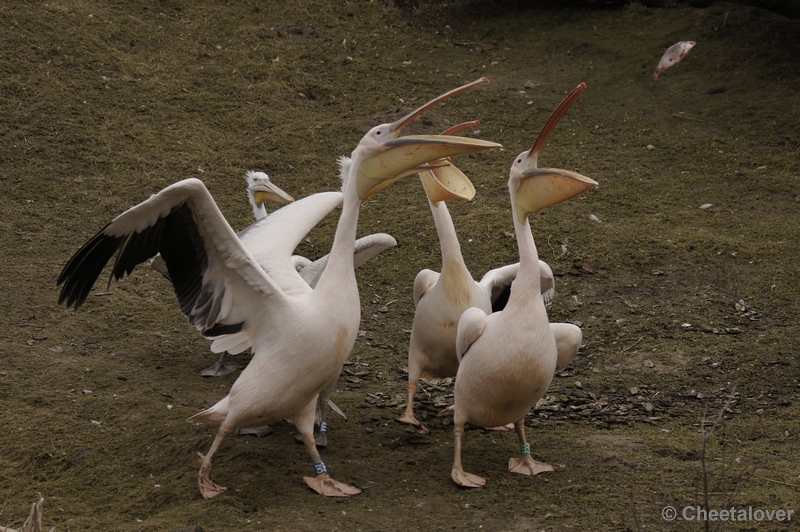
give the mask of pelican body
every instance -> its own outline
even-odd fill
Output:
[[[295,207],[275,212],[280,221],[267,220],[266,202],[271,201],[283,204],[295,202],[293,198],[274,184],[266,173],[255,171],[248,171],[245,176],[248,197],[256,222],[236,234],[263,268],[271,269],[276,257],[292,251],[317,223],[342,203],[342,192],[331,192],[315,194],[302,200]],[[377,233],[356,239],[353,260],[355,269],[386,249],[396,246],[397,242],[392,236],[385,233]],[[338,378],[334,378],[319,396],[316,416],[322,429],[315,437],[318,446],[327,446],[327,416],[329,405],[344,415],[342,411],[330,400]],[[328,261],[328,255],[314,261],[298,255],[291,255],[292,266],[313,289]],[[201,371],[200,375],[206,377],[217,377],[227,375],[238,369],[238,365],[228,359],[229,351],[223,351],[215,364]],[[272,432],[268,424],[257,427],[239,429],[237,433],[262,436]],[[170,280],[166,264],[162,256],[158,255],[151,260],[151,266]]]
[[[359,206],[363,200],[401,178],[420,171],[420,165],[449,156],[501,146],[495,143],[447,136],[423,135],[399,137],[403,127],[438,103],[486,80],[482,79],[442,95],[395,122],[374,127],[358,143],[349,163],[343,165],[342,209],[327,264],[313,290],[293,268],[289,253],[279,255],[279,262],[265,269],[230,227],[201,181],[192,179],[176,183],[115,218],[76,253],[59,276],[58,283],[63,285],[59,301],[77,307],[83,303],[105,264],[117,253],[112,275],[118,279],[139,264],[160,252],[166,263],[181,309],[191,324],[208,337],[215,338],[211,350],[243,350],[251,346],[254,355],[227,395],[209,408],[191,417],[189,421],[220,425],[208,454],[200,454],[199,487],[203,498],[215,497],[226,490],[210,479],[211,461],[225,437],[235,429],[288,419],[298,427],[317,476],[304,478],[309,487],[326,496],[348,496],[359,493],[358,489],[333,480],[316,447],[313,432],[317,396],[340,371],[354,344],[360,319],[360,305],[353,261]]]
[[[504,310],[487,315],[483,309],[470,308],[462,316],[458,325],[456,349],[460,361],[454,389],[454,462],[450,475],[457,484],[467,487],[482,487],[486,479],[464,471],[461,461],[461,444],[466,422],[485,427],[493,427],[513,422],[521,445],[521,457],[509,460],[509,471],[529,475],[554,470],[551,466],[533,460],[525,438],[524,421],[526,415],[546,392],[559,364],[559,352],[553,327],[549,324],[545,304],[541,296],[540,263],[528,216],[546,207],[563,201],[598,184],[587,177],[566,170],[537,168],[538,152],[561,118],[586,88],[582,83],[562,102],[550,118],[531,149],[519,155],[512,165],[508,184],[511,200],[514,227],[520,254],[519,269]],[[580,329],[570,324],[560,324],[558,328],[568,330]]]

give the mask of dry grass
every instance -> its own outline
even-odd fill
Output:
[[[791,509],[798,499],[798,288],[799,234],[798,23],[758,9],[721,3],[705,8],[648,9],[636,4],[622,11],[524,7],[522,3],[424,3],[415,11],[402,11],[388,1],[207,3],[51,1],[0,6],[0,185],[0,283],[5,311],[0,316],[0,402],[4,411],[0,445],[0,525],[20,526],[38,491],[45,497],[44,525],[62,530],[174,530],[197,522],[207,530],[431,529],[576,530],[690,529],[661,521],[662,506],[696,504],[703,498],[700,453],[704,404],[717,413],[735,385],[739,398],[707,449],[707,460],[760,468],[738,493],[736,504]],[[191,175],[203,178],[235,229],[249,222],[242,177],[247,169],[262,169],[294,197],[339,187],[335,158],[350,151],[368,127],[396,116],[437,94],[484,74],[493,82],[434,111],[415,131],[439,131],[449,124],[481,118],[480,137],[504,143],[506,151],[464,157],[459,164],[479,189],[474,202],[451,208],[472,274],[516,260],[505,183],[511,156],[529,147],[549,113],[565,92],[584,80],[589,88],[541,153],[540,164],[578,170],[602,183],[600,188],[538,216],[531,225],[543,256],[557,271],[587,262],[596,274],[559,277],[550,320],[580,322],[587,344],[573,365],[553,383],[548,405],[530,418],[530,438],[540,458],[558,465],[559,473],[530,479],[507,474],[505,464],[515,448],[514,435],[472,430],[465,437],[464,466],[489,479],[486,490],[458,491],[449,478],[452,433],[446,418],[434,418],[434,397],[422,401],[433,433],[424,437],[394,422],[405,387],[405,358],[413,311],[411,288],[416,271],[441,264],[435,231],[417,180],[405,179],[363,206],[359,233],[390,231],[400,244],[359,272],[365,334],[350,359],[363,365],[342,381],[337,398],[349,420],[334,419],[326,461],[337,478],[365,489],[363,495],[341,502],[320,499],[301,484],[311,465],[286,424],[264,439],[230,438],[214,462],[216,479],[233,490],[208,503],[196,493],[196,451],[208,448],[214,429],[189,425],[184,419],[223,396],[236,376],[204,381],[196,374],[213,360],[206,343],[187,326],[165,281],[144,267],[75,313],[56,306],[55,277],[74,251],[112,217],[170,183]],[[683,63],[652,82],[652,71],[664,47],[689,37],[699,43]],[[336,219],[330,216],[297,251],[312,258],[326,253]]]

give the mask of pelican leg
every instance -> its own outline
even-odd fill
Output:
[[[408,386],[408,402],[403,415],[395,420],[399,422],[416,426],[426,433],[430,432],[428,428],[418,421],[415,416],[413,408],[413,403],[416,393],[418,384],[416,380],[412,380],[410,376]]]
[[[548,464],[536,461],[530,456],[530,447],[526,440],[524,428],[524,417],[514,423],[521,447],[521,458],[511,458],[509,461],[509,471],[515,473],[531,476],[545,472],[551,472],[556,471],[554,467]]]
[[[317,409],[319,413],[319,422],[318,431],[315,437],[316,446],[324,448],[328,443],[328,431],[329,427],[327,421],[327,415],[330,409],[329,402],[338,380],[340,374],[337,375],[326,387],[320,394],[318,400]]]
[[[463,487],[469,487],[473,488],[484,487],[486,480],[476,475],[465,472],[461,462],[461,457],[462,439],[464,432],[464,422],[454,424],[454,462],[451,471],[451,477],[455,483]]]
[[[316,405],[317,416],[319,420],[318,430],[315,434],[315,438],[316,446],[323,448],[328,445],[327,435],[329,431],[329,426],[327,422],[327,415],[330,408],[329,403],[330,398],[337,383],[340,374],[337,375],[326,387],[319,395]],[[299,443],[304,443],[302,434],[299,434],[294,437]]]
[[[313,434],[314,418],[318,395],[305,408],[294,423],[300,432],[307,451],[313,462],[316,477],[304,477],[303,479],[310,488],[322,495],[329,497],[348,497],[361,493],[359,489],[336,481],[328,474],[327,469],[319,454]]]
[[[200,375],[204,377],[219,377],[227,375],[234,372],[239,366],[233,362],[228,362],[228,352],[224,351],[220,356],[219,360],[212,366],[201,371]]]
[[[201,468],[198,473],[198,483],[201,494],[204,499],[211,499],[228,489],[217,484],[210,478],[211,463],[211,459],[218,449],[223,439],[232,432],[233,428],[227,425],[222,424],[208,453],[205,455],[199,452]]]

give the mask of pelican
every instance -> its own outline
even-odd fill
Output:
[[[212,458],[227,435],[237,428],[258,426],[284,419],[293,421],[301,435],[317,476],[303,478],[308,486],[324,496],[351,496],[361,491],[332,479],[316,447],[313,432],[317,396],[340,371],[354,344],[360,320],[360,304],[353,263],[354,248],[360,202],[408,174],[418,173],[425,163],[454,155],[502,146],[492,142],[448,136],[422,135],[400,137],[401,130],[414,119],[448,98],[487,80],[483,78],[443,94],[395,122],[374,127],[360,140],[349,160],[341,160],[343,204],[327,265],[313,290],[292,267],[289,253],[275,254],[270,265],[263,268],[244,243],[229,226],[202,182],[192,178],[170,186],[115,218],[73,256],[59,276],[58,283],[63,285],[58,301],[77,308],[83,303],[101,271],[116,252],[117,258],[111,274],[117,279],[160,251],[165,260],[183,313],[205,336],[215,338],[211,349],[232,351],[252,348],[253,357],[233,385],[228,395],[209,408],[189,418],[190,422],[218,424],[220,428],[208,453],[200,455],[198,483],[202,497],[210,499],[226,490],[211,479]]]
[[[271,225],[258,222],[266,218],[268,214],[265,204],[269,201],[284,204],[294,202],[293,198],[274,184],[266,173],[253,170],[246,172],[247,192],[256,222],[236,235],[241,237],[244,232],[251,231],[249,251],[254,252],[255,245],[264,250],[263,254],[270,256],[269,249],[275,244],[274,239],[269,236],[272,229]],[[314,225],[341,203],[341,193],[337,193],[339,202],[332,201],[316,202],[314,207],[305,204],[303,210],[291,209],[294,219],[287,224],[292,234],[288,236],[283,229],[279,242],[295,242],[295,247]],[[385,233],[378,233],[357,239],[354,251],[354,267],[357,268],[386,249],[396,246],[397,242],[392,236]],[[338,379],[334,379],[320,395],[316,416],[321,429],[316,437],[317,445],[327,447],[327,408],[332,407],[344,417],[344,413],[331,400],[332,393]],[[328,255],[314,261],[298,255],[292,255],[292,264],[304,280],[313,288],[328,261]],[[206,377],[217,377],[227,375],[238,369],[238,365],[228,360],[229,351],[223,351],[215,364],[201,371],[200,375]],[[158,255],[151,260],[151,266],[169,280],[169,273],[162,257]],[[270,433],[270,427],[266,425],[262,427],[240,429],[239,434],[254,434],[260,436]],[[301,225],[300,216],[314,224],[305,223]],[[305,233],[296,230],[301,227],[309,229]]]
[[[528,219],[529,215],[574,196],[598,184],[591,179],[570,170],[537,168],[538,153],[562,117],[585,89],[583,82],[564,99],[551,116],[531,149],[518,155],[511,168],[508,184],[511,200],[513,220],[520,256],[519,270],[513,283],[506,307],[501,311],[487,315],[484,309],[473,307],[464,312],[457,325],[456,353],[460,362],[454,388],[454,460],[450,476],[457,484],[466,487],[483,487],[486,479],[464,471],[461,460],[461,446],[466,421],[487,428],[513,422],[521,447],[521,457],[509,460],[509,471],[529,475],[553,470],[552,466],[532,460],[525,435],[524,417],[547,391],[557,367],[565,361],[560,360],[556,336],[548,321],[546,308],[542,296],[538,255]],[[557,324],[557,328],[568,337],[580,336],[580,328],[570,324]]]
[[[264,219],[268,214],[265,204],[270,200],[281,204],[287,204],[295,201],[290,195],[272,183],[267,173],[256,171],[248,171],[245,176],[248,185],[247,189],[249,201],[256,221]],[[216,363],[200,372],[201,377],[218,377],[227,375],[238,369],[238,365],[228,360],[228,352],[224,350]],[[169,280],[171,279],[165,262],[159,253],[150,262],[151,267]]]
[[[458,168],[451,164],[420,173],[420,177],[433,216],[442,253],[442,268],[440,273],[427,269],[421,270],[415,278],[413,296],[416,310],[410,339],[408,355],[408,402],[403,415],[397,421],[416,426],[428,433],[428,429],[415,418],[413,402],[421,376],[431,380],[456,376],[459,363],[456,353],[456,333],[458,322],[464,311],[474,306],[489,314],[494,310],[500,310],[507,299],[507,292],[519,268],[518,263],[489,271],[480,282],[475,281],[464,262],[456,231],[444,200],[454,197],[447,194],[447,190],[460,190],[463,197],[471,200],[475,193],[474,186]],[[545,262],[540,261],[541,288],[545,302],[549,302],[554,293],[554,281],[551,269]],[[451,135],[466,127],[481,125],[477,120],[457,125],[441,134]],[[448,189],[441,188],[446,182]]]

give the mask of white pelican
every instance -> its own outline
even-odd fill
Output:
[[[284,245],[288,242],[294,242],[297,246],[311,228],[341,203],[341,193],[337,191],[338,201],[315,202],[313,206],[304,202],[303,209],[290,209],[293,216],[286,224],[287,228],[282,229],[279,241]],[[294,202],[293,198],[274,184],[266,173],[258,171],[248,171],[245,176],[248,197],[257,223],[268,216],[265,204],[269,201],[284,204]],[[385,233],[379,233],[356,239],[353,266],[357,268],[386,249],[396,246],[397,242],[392,236]],[[248,250],[252,253],[272,256],[269,250],[275,245],[275,232],[271,225],[255,223],[236,235],[241,237],[244,232],[251,231],[251,237],[248,241]],[[306,282],[313,288],[328,261],[328,255],[314,261],[298,255],[292,255],[292,264]],[[327,415],[329,404],[337,379],[334,379],[328,387],[320,394],[317,418],[322,429],[316,439],[319,446],[327,446]],[[223,351],[215,364],[201,371],[200,375],[206,377],[218,377],[227,375],[238,369],[238,365],[228,359],[229,351]],[[158,255],[151,260],[151,266],[170,280],[165,261]],[[253,434],[261,436],[270,432],[270,426],[266,426],[239,430],[239,434]],[[298,231],[299,228],[307,228],[307,232]],[[338,407],[333,405],[336,410],[344,415]],[[292,233],[286,234],[287,229]]]
[[[270,200],[281,204],[287,204],[295,201],[290,195],[272,183],[267,173],[256,171],[248,171],[245,176],[248,185],[247,189],[248,197],[256,222],[268,216],[265,204]],[[218,377],[227,375],[238,369],[238,365],[228,360],[228,352],[224,350],[215,364],[201,371],[200,375],[206,377]],[[150,262],[151,267],[169,280],[170,278],[165,261],[159,253]]]
[[[374,127],[360,141],[349,160],[342,161],[343,203],[328,262],[314,290],[299,276],[288,258],[262,268],[243,242],[229,226],[201,181],[192,178],[172,185],[115,218],[73,256],[60,275],[57,283],[64,284],[58,301],[77,307],[83,303],[105,264],[117,253],[112,275],[118,279],[158,252],[164,257],[183,313],[192,325],[215,340],[211,349],[235,351],[252,346],[253,357],[226,397],[189,420],[220,425],[210,450],[202,458],[197,480],[203,498],[211,498],[226,490],[210,479],[211,460],[225,437],[238,427],[258,426],[284,419],[291,420],[303,436],[306,449],[312,459],[316,476],[303,478],[312,489],[326,496],[350,496],[361,491],[331,479],[315,445],[313,429],[317,395],[340,371],[355,342],[360,319],[360,305],[353,258],[360,202],[398,179],[420,171],[421,165],[444,157],[502,146],[491,142],[447,136],[423,135],[400,137],[401,130],[415,118],[442,101],[487,79],[483,78],[442,95],[395,122]]]
[[[416,419],[412,408],[420,377],[432,380],[456,376],[459,364],[456,354],[456,332],[459,320],[464,311],[471,307],[480,308],[487,314],[501,309],[507,299],[507,292],[520,266],[516,264],[489,271],[479,283],[475,281],[464,263],[458,238],[450,215],[444,200],[454,197],[442,189],[442,184],[446,184],[449,190],[460,190],[463,197],[471,200],[475,193],[472,182],[452,164],[421,173],[420,177],[432,212],[442,253],[442,268],[440,273],[427,269],[421,270],[415,278],[413,295],[416,310],[410,339],[408,357],[408,402],[404,413],[397,421],[413,425],[427,432],[427,428]],[[554,292],[554,282],[551,268],[540,260],[541,284],[545,302],[549,302]],[[460,124],[442,133],[450,136],[463,128],[480,124],[476,121]]]
[[[519,155],[512,165],[508,184],[511,200],[514,226],[520,254],[520,266],[505,309],[488,315],[482,308],[469,308],[461,317],[457,328],[456,350],[460,363],[455,383],[454,420],[454,461],[450,475],[457,484],[467,487],[482,487],[486,479],[464,471],[461,460],[461,445],[466,421],[484,427],[493,427],[513,422],[521,445],[521,457],[509,460],[509,471],[529,475],[554,470],[551,466],[532,460],[523,425],[525,416],[547,390],[560,361],[554,330],[549,323],[541,292],[538,254],[529,223],[528,215],[565,200],[597,185],[595,181],[577,173],[565,170],[536,168],[539,151],[561,118],[585,89],[583,82],[565,98],[551,116],[531,149]],[[558,329],[576,332],[580,336],[580,329],[571,324],[559,324]]]

